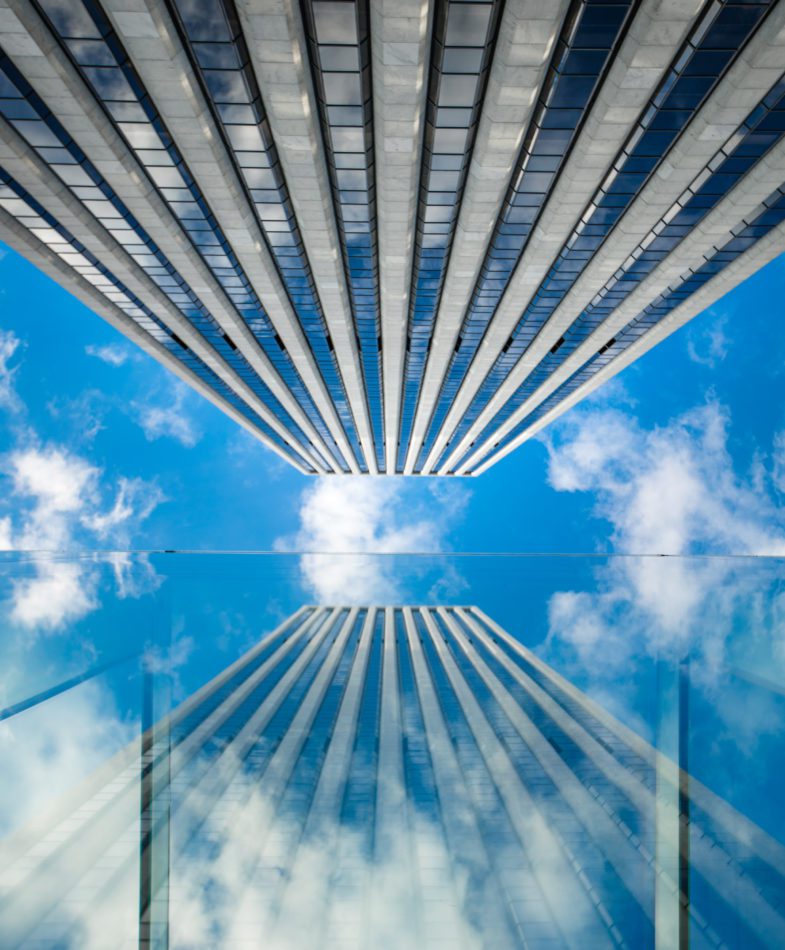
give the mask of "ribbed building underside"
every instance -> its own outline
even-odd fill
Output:
[[[42,819],[2,844],[0,880],[0,941],[3,947],[196,947],[497,948],[729,947],[750,950],[785,946],[785,851],[773,839],[597,705],[475,607],[305,607],[152,728],[120,754]]]
[[[275,0],[0,0],[0,236],[290,463],[306,473],[479,474],[785,249],[785,5],[774,0]]]

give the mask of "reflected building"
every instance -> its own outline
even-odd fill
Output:
[[[479,474],[785,249],[785,7],[774,0],[611,0],[437,0],[257,0],[4,0],[0,6],[0,237],[285,459],[307,473]]]
[[[143,735],[141,745],[130,746],[37,822],[1,845],[0,943],[4,947],[451,947],[727,947],[756,948],[785,946],[785,849],[582,693],[475,607],[303,608]]]

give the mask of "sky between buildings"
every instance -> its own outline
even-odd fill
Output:
[[[0,264],[0,445],[2,472],[0,548],[108,548],[523,551],[769,552],[784,549],[785,433],[785,257],[776,260],[622,373],[619,377],[485,474],[474,479],[314,479],[297,473],[11,250],[5,249]]]

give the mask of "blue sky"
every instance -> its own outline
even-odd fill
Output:
[[[3,333],[1,450],[5,479],[9,478],[8,456],[34,447],[39,452],[59,451],[96,469],[87,505],[94,516],[106,515],[118,498],[118,486],[129,483],[133,495],[124,517],[96,532],[78,524],[67,540],[89,547],[268,549],[281,544],[310,546],[330,540],[324,525],[304,535],[300,516],[317,483],[291,469],[91,312],[9,249],[0,262],[0,329]],[[677,420],[692,411],[713,407],[724,416],[727,455],[722,465],[763,497],[775,501],[785,419],[782,396],[785,347],[780,300],[785,289],[785,259],[778,259],[631,367],[590,401],[479,478],[444,481],[405,479],[392,486],[334,486],[325,504],[339,505],[344,494],[356,508],[359,491],[371,509],[353,537],[342,519],[342,543],[351,549],[408,544],[415,550],[570,551],[612,550],[620,542],[600,477],[577,488],[554,476],[554,458],[562,462],[584,425],[608,412],[642,444],[657,430],[678,428]],[[3,514],[16,521],[34,501],[34,493],[12,483]],[[718,550],[733,550],[732,537],[712,542]],[[666,538],[640,538],[659,550]]]
[[[652,658],[665,649],[698,651],[698,685],[712,742],[701,743],[697,772],[785,839],[785,829],[768,793],[773,775],[759,770],[781,750],[779,699],[727,674],[730,669],[785,680],[785,603],[776,566],[742,570],[727,562],[541,561],[407,561],[296,556],[298,551],[453,551],[785,554],[785,335],[782,331],[785,257],[775,261],[544,432],[477,479],[309,479],[289,467],[11,250],[2,252],[0,267],[0,548],[94,551],[112,549],[273,549],[292,553],[273,562],[190,562],[163,600],[156,595],[167,563],[115,563],[98,571],[87,561],[13,568],[2,589],[6,629],[21,632],[0,642],[0,703],[13,702],[101,661],[152,644],[158,666],[171,676],[175,700],[188,694],[303,602],[475,602],[643,734],[652,738]],[[73,692],[74,714],[52,739],[58,716],[30,722],[40,748],[62,748],[63,786],[70,784],[72,725],[78,721],[92,753],[77,765],[81,773],[127,739],[139,714],[135,679],[121,666]],[[164,628],[168,642],[151,643]],[[750,781],[729,781],[742,770]]]

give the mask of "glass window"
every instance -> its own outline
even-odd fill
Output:
[[[163,149],[163,144],[158,134],[151,124],[137,123],[119,123],[119,128],[133,149]]]
[[[177,8],[190,39],[196,41],[214,41],[223,40],[227,41],[231,39],[231,32],[221,3],[202,0],[177,0]]]
[[[264,151],[264,144],[261,135],[257,126],[238,126],[226,126],[225,130],[230,142],[232,148],[247,151]]]
[[[11,123],[30,145],[37,146],[57,147],[61,144],[59,139],[52,132],[43,121],[39,120],[22,121],[16,120]]]
[[[364,131],[360,128],[338,128],[334,127],[329,130],[333,147],[336,152],[365,152]]]
[[[94,87],[97,95],[102,99],[132,102],[136,101],[137,96],[130,86],[123,73],[119,68],[85,66],[83,71],[88,80]]]
[[[467,129],[459,129],[439,128],[434,131],[432,147],[434,152],[447,153],[462,153],[466,150],[467,136]]]
[[[329,105],[361,105],[363,100],[359,74],[347,73],[323,73],[322,78],[325,96],[325,102]]]
[[[116,66],[117,62],[111,50],[103,40],[68,40],[67,45],[75,59],[81,64],[87,66]]]
[[[194,43],[192,48],[200,66],[206,69],[238,69],[242,65],[235,46],[231,43]]]
[[[447,31],[444,42],[446,46],[472,46],[479,47],[484,46],[492,9],[492,4],[460,3],[449,3]]]
[[[319,46],[319,57],[322,69],[326,72],[359,72],[360,68],[358,49],[354,46],[325,46]]]
[[[202,73],[209,91],[215,101],[239,104],[248,103],[251,98],[243,73],[238,70],[203,70]]]
[[[317,40],[319,44],[333,44],[352,45],[357,43],[357,32],[354,3],[350,2],[325,2],[325,0],[317,0],[312,3]]]
[[[362,126],[364,123],[364,114],[362,106],[328,106],[327,111],[328,119],[331,125],[352,126]]]
[[[467,129],[471,122],[473,109],[468,108],[440,108],[436,111],[435,122],[436,128],[460,128]]]
[[[442,72],[447,74],[452,73],[478,73],[482,67],[483,49],[450,48],[444,50],[442,62]]]
[[[438,102],[439,106],[473,106],[477,90],[478,77],[474,75],[446,75],[441,77],[439,85],[439,95]]]
[[[70,0],[66,3],[61,0],[40,0],[41,6],[63,37],[86,38],[100,38],[100,33],[95,23],[80,0]]]

